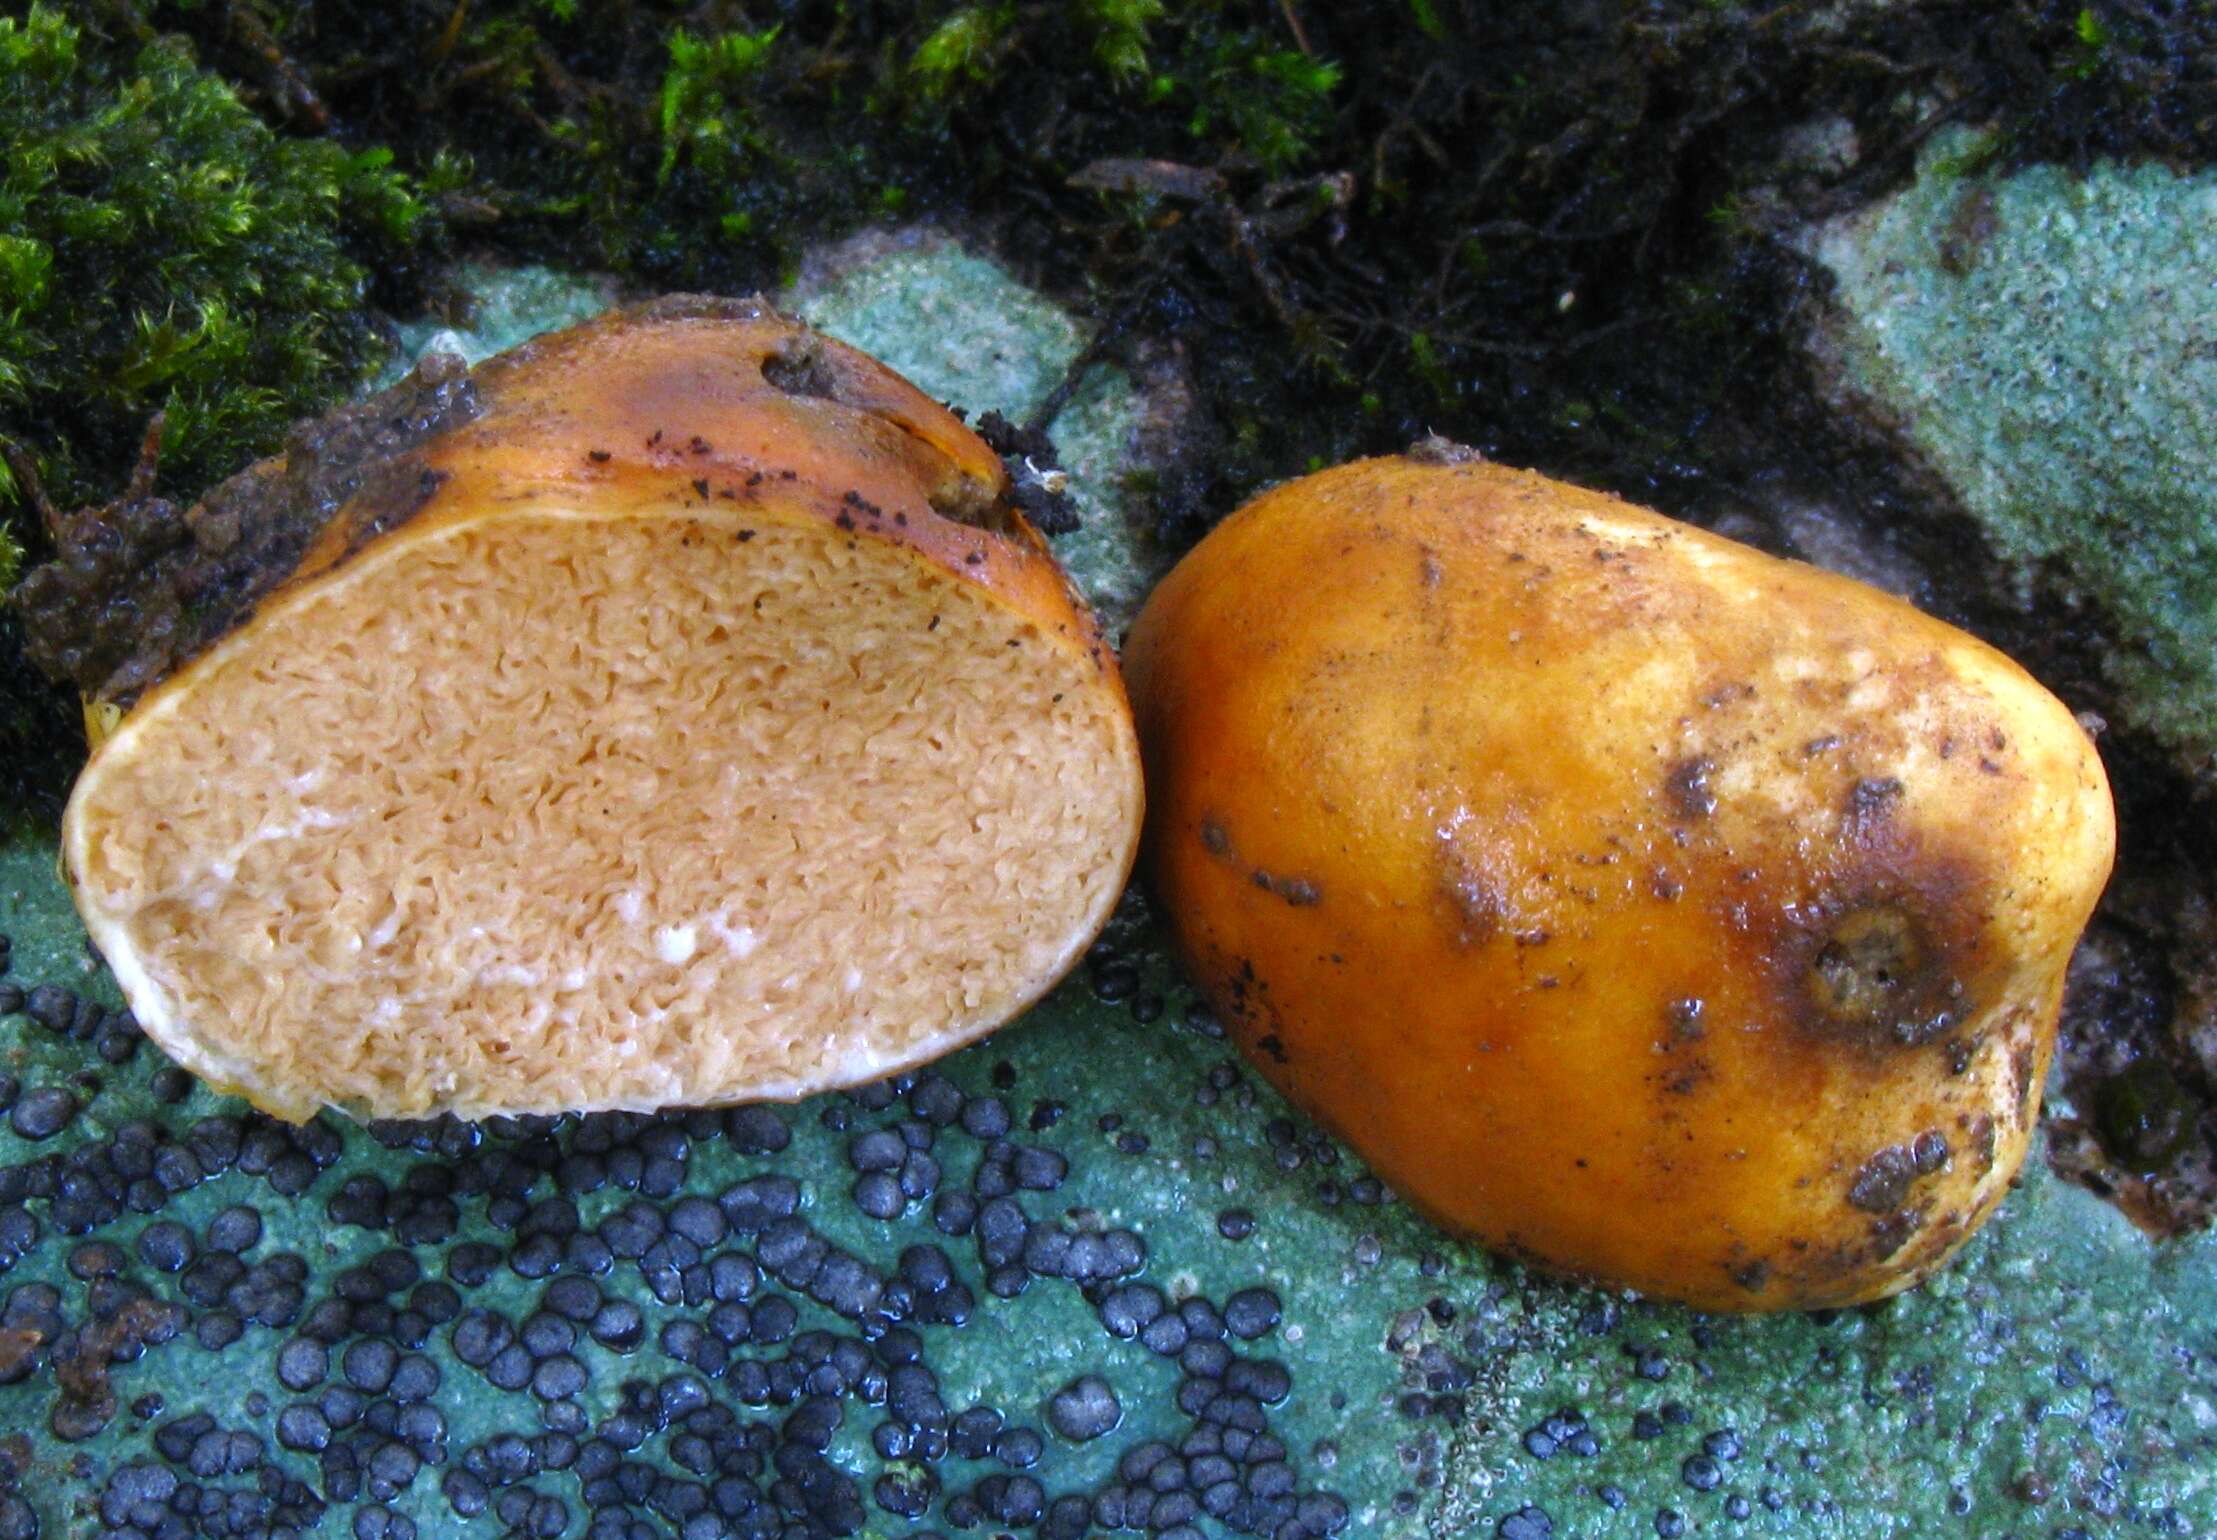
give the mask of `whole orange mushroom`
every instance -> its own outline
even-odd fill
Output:
[[[1429,455],[1363,461],[1280,485],[1228,518],[1162,583],[1131,634],[1126,660],[1149,777],[1148,869],[1190,970],[1259,1069],[1442,1224],[1561,1273],[1719,1310],[1841,1306],[1901,1291],[1939,1268],[1988,1216],[2023,1160],[2052,1050],[2067,959],[2111,868],[2114,820],[2102,764],[2072,713],[1993,648],[1870,587],[1733,543],[1613,499],[1434,446]]]

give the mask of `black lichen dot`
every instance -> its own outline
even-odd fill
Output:
[[[882,1221],[896,1220],[905,1209],[908,1200],[897,1177],[887,1170],[872,1170],[857,1178],[851,1190],[851,1199],[855,1207],[867,1217]]]
[[[64,1087],[44,1086],[21,1093],[9,1115],[10,1127],[16,1135],[30,1141],[41,1141],[60,1133],[76,1116],[81,1106],[77,1097]]]
[[[1495,1532],[1498,1540],[1550,1540],[1554,1533],[1551,1516],[1543,1509],[1530,1504],[1505,1516],[1498,1522]]]
[[[190,1230],[182,1224],[172,1220],[160,1220],[149,1225],[139,1235],[135,1248],[140,1258],[146,1265],[165,1273],[177,1273],[193,1261],[197,1250]]]
[[[1071,1381],[1049,1399],[1047,1411],[1049,1424],[1059,1436],[1074,1442],[1086,1442],[1111,1432],[1121,1423],[1123,1414],[1120,1402],[1109,1382],[1099,1375],[1088,1374]]]
[[[1278,1296],[1270,1290],[1258,1287],[1237,1291],[1226,1302],[1223,1313],[1225,1324],[1232,1335],[1244,1340],[1254,1340],[1267,1334],[1277,1326],[1282,1318],[1282,1307]]]

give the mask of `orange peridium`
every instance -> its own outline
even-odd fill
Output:
[[[2111,868],[2115,826],[2102,764],[2072,714],[2002,653],[1884,593],[1560,482],[1437,452],[1350,464],[1277,487],[1228,518],[1161,585],[1133,630],[1125,658],[1150,782],[1145,864],[1188,967],[1253,1063],[1441,1224],[1558,1273],[1722,1310],[1839,1306],[1895,1293],[1937,1270],[1992,1211],[2024,1157],[2054,1039],[2066,961]]]

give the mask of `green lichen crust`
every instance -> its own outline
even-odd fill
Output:
[[[2022,578],[2092,602],[2116,624],[2104,665],[2132,719],[2166,741],[2190,770],[2206,773],[2217,750],[2217,354],[2217,297],[2207,279],[2217,267],[2217,175],[2180,175],[2160,165],[2098,164],[2082,177],[2050,165],[1999,175],[1968,171],[1984,147],[1974,134],[1941,135],[1923,156],[1915,185],[1813,235],[1810,250],[1835,277],[1838,305],[1821,339],[1848,387],[1899,423]]]

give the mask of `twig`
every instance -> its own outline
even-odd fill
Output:
[[[62,514],[49,497],[38,474],[34,458],[13,440],[0,439],[0,458],[4,458],[24,496],[38,515],[49,537],[58,548],[61,542]]]
[[[236,38],[261,61],[276,98],[285,115],[321,134],[330,128],[329,114],[301,68],[292,60],[247,0],[227,0],[225,11]]]
[[[156,411],[150,420],[144,434],[138,459],[126,488],[125,498],[135,501],[149,497],[154,490],[163,436],[166,429],[166,411]]]

